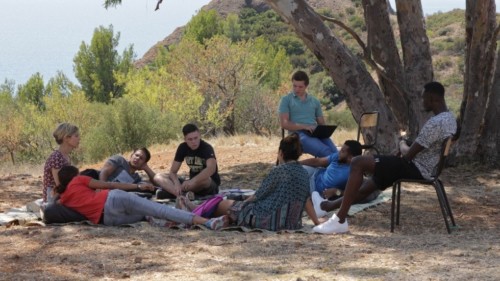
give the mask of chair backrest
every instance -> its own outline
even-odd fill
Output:
[[[378,127],[379,113],[378,111],[372,111],[370,112],[366,112],[361,115],[358,127],[357,140],[359,142],[362,134],[364,137],[364,146],[372,146],[376,144],[377,138]]]
[[[449,154],[452,142],[453,142],[453,136],[448,136],[443,142],[441,148],[441,152],[439,160],[436,166],[433,171],[432,176],[434,179],[438,178],[442,171],[445,165],[446,159],[446,158]]]

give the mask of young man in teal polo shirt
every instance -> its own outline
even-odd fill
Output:
[[[303,147],[304,152],[317,157],[326,157],[338,151],[332,140],[328,138],[321,139],[310,136],[307,132],[312,133],[317,125],[324,125],[325,121],[319,100],[313,96],[307,93],[307,89],[309,82],[309,76],[303,71],[298,71],[293,74],[292,79],[293,91],[285,96],[282,96],[279,107],[279,114],[280,124],[282,128],[289,131],[298,133]]]

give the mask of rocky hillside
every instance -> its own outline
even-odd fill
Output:
[[[458,110],[463,88],[463,78],[464,52],[465,48],[464,11],[457,9],[446,13],[438,13],[431,15],[426,18],[427,33],[431,42],[435,79],[442,82],[447,88],[456,101],[450,101],[450,108]],[[366,37],[363,16],[361,8],[361,0],[308,0],[309,4],[318,11],[326,15],[334,17],[342,21],[352,28],[366,41]],[[259,12],[264,12],[270,9],[265,0],[213,0],[201,9],[206,10],[216,10],[223,18],[231,13],[238,14],[243,8],[248,7],[252,8]],[[136,66],[141,67],[153,61],[157,54],[159,48],[165,48],[179,41],[183,33],[184,27],[179,27],[171,34],[151,48],[140,60],[136,61]],[[359,46],[352,37],[343,30],[331,24],[332,30],[350,49],[360,51]],[[391,19],[395,29],[396,40],[399,41],[399,36],[397,28],[397,19],[394,14]]]
[[[249,6],[259,12],[262,12],[271,9],[264,0],[213,0],[202,8],[202,10],[214,10],[224,17],[230,14],[238,14],[241,9]],[[153,61],[156,56],[159,47],[167,48],[170,45],[174,44],[179,41],[183,33],[184,27],[178,27],[172,33],[149,49],[142,58],[135,62],[136,67],[141,67]],[[330,10],[335,14],[341,11],[345,11],[345,7],[353,6],[355,1],[347,0],[309,0],[308,3],[316,9],[326,9]]]

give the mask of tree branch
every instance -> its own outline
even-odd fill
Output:
[[[160,4],[161,4],[163,0],[158,0],[155,10],[155,11],[159,10]]]
[[[357,33],[352,29],[342,22],[336,19],[322,15],[318,13],[318,16],[323,20],[332,22],[343,28],[345,30],[354,38],[359,45],[363,51],[363,55],[362,56],[363,60],[375,70],[377,74],[381,76],[394,86],[397,91],[403,96],[405,96],[405,91],[402,90],[400,83],[396,82],[388,76],[384,69],[381,68],[377,62],[372,59],[371,55],[371,51],[367,48],[365,44]]]

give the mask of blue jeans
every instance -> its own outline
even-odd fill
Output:
[[[305,165],[302,165],[302,166],[308,173],[309,177],[310,193],[311,193],[318,190],[316,190],[316,185],[315,181],[317,173],[320,169],[325,169],[323,168],[318,168]]]
[[[47,192],[46,201],[45,203],[50,204],[48,203],[53,203],[55,202],[55,198],[53,194],[53,188],[51,187],[47,187],[47,191],[45,192]]]
[[[330,138],[321,139],[309,136],[308,134],[302,131],[296,131],[299,135],[302,146],[304,152],[312,155],[316,157],[325,157],[330,155],[333,153],[338,151],[336,146]]]
[[[145,216],[151,216],[153,217],[186,224],[192,224],[194,214],[159,203],[154,202],[147,199],[122,190],[110,190],[104,207],[104,225],[108,225],[113,226],[134,223],[143,220]]]

